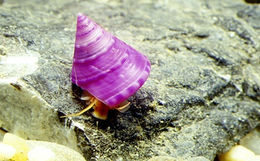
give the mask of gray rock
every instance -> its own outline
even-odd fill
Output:
[[[140,1],[105,1],[82,1],[62,0],[52,1],[48,0],[36,1],[31,0],[25,1],[11,0],[13,1],[0,1],[0,79],[0,123],[1,131],[7,131],[29,139],[36,139],[56,142],[70,147],[83,153],[87,160],[147,160],[156,156],[168,156],[174,158],[209,160],[213,160],[217,154],[227,150],[260,123],[260,48],[259,44],[260,40],[259,20],[260,6],[247,4],[243,1],[198,1],[192,0],[158,1],[154,0]],[[85,106],[78,98],[80,90],[71,84],[69,77],[72,63],[76,20],[77,11],[86,14],[109,31],[141,52],[145,53],[151,61],[152,67],[151,75],[143,87],[133,96],[129,100],[132,106],[126,113],[110,112],[108,120],[103,121],[93,118],[89,112],[79,117],[68,119],[59,119],[61,115],[77,112]]]

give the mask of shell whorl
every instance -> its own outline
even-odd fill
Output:
[[[107,105],[113,107],[121,103],[132,95],[142,86],[149,76],[150,70],[150,63],[146,56],[137,51],[105,30],[94,22],[82,14],[78,14],[74,56],[71,77],[72,82],[79,86],[84,90],[86,90],[98,99]]]

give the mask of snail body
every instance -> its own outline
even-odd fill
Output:
[[[149,61],[146,56],[145,56],[133,48],[106,31],[100,26],[83,14],[79,13],[77,19],[77,24],[75,46],[71,77],[72,82],[84,90],[87,97],[90,97],[90,105],[92,102],[94,109],[94,116],[101,119],[106,119],[108,110],[115,109],[124,111],[128,104],[130,104],[125,101],[138,90],[142,86],[149,76],[151,66]]]

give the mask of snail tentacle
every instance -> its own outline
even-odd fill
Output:
[[[122,113],[126,112],[130,107],[130,102],[126,101],[122,103],[121,103],[118,108],[114,108],[117,110]]]
[[[98,101],[97,99],[93,99],[95,100],[90,103],[92,104],[90,104],[85,108],[81,111],[77,113],[70,114],[63,116],[61,116],[61,118],[70,117],[76,117],[81,115],[92,108]]]

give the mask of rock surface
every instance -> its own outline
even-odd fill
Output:
[[[0,1],[0,121],[1,131],[7,131],[31,139],[38,139],[58,142],[82,152],[87,160],[147,160],[155,156],[161,156],[186,160],[200,158],[200,160],[214,160],[215,155],[227,150],[260,123],[260,6],[256,4],[248,4],[244,1],[226,0],[216,1],[194,0],[183,1],[157,0],[126,1],[113,0],[109,1],[59,0],[55,1],[47,0],[10,1]],[[79,111],[84,105],[76,97],[76,88],[72,87],[69,77],[73,54],[76,17],[78,12],[84,13],[122,40],[148,56],[152,64],[152,69],[150,77],[143,87],[133,96],[129,99],[132,103],[130,110],[125,113],[110,112],[108,120],[103,121],[93,118],[89,112],[79,117],[70,119],[59,119],[60,115]]]

